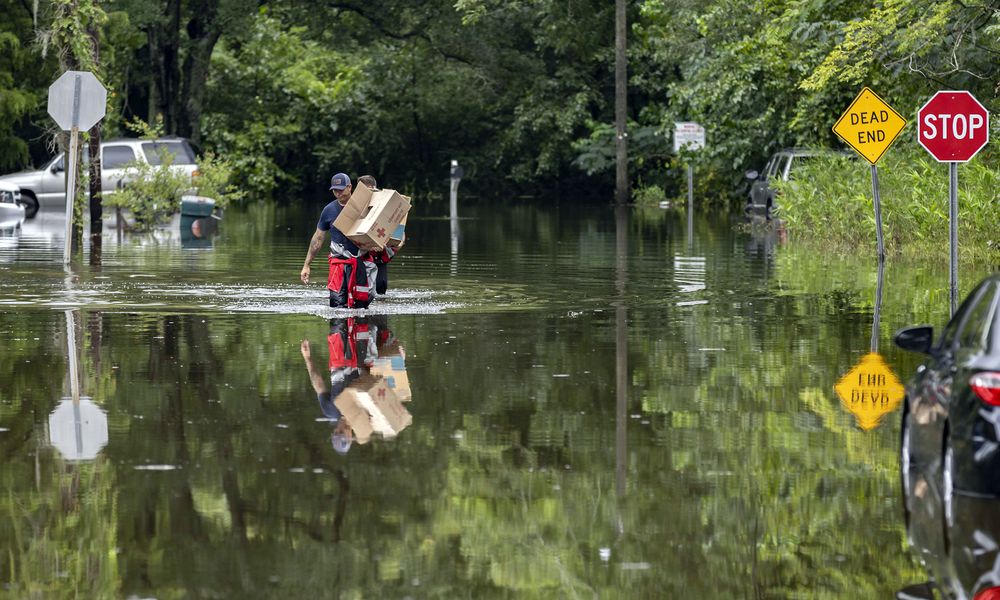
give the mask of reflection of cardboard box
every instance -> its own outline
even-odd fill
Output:
[[[370,416],[362,401],[362,395],[366,395],[364,392],[352,387],[347,387],[333,402],[340,412],[342,418],[351,426],[356,440],[360,444],[364,444],[369,441],[374,430],[372,425]]]
[[[371,369],[371,374],[381,376],[385,378],[390,388],[401,402],[407,402],[411,400],[412,396],[405,365],[405,358],[401,355],[379,358],[374,363]]]
[[[343,418],[350,425],[359,444],[367,443],[374,432],[386,437],[393,437],[412,423],[412,417],[389,387],[386,378],[372,375],[363,375],[348,386],[334,401]]]
[[[352,241],[360,245],[373,246],[380,250],[384,248],[401,223],[405,223],[405,219],[410,207],[409,198],[400,194],[394,190],[372,190],[364,185],[359,185],[334,222],[334,226]]]

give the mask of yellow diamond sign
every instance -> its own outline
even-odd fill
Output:
[[[833,127],[833,131],[844,141],[874,166],[905,127],[906,121],[897,112],[869,88],[864,87]]]
[[[905,394],[904,388],[898,379],[879,354],[873,352],[868,354],[836,384],[835,389],[845,409],[854,414],[860,427],[866,431],[875,428],[884,416],[894,411],[899,405]]]

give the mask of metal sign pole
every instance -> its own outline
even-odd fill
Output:
[[[460,235],[457,210],[458,200],[457,192],[461,179],[464,174],[464,170],[459,166],[458,161],[453,159],[451,162],[450,179],[450,223],[451,245],[451,276],[457,275],[457,267]]]
[[[70,133],[70,146],[67,158],[66,223],[66,236],[64,254],[64,264],[69,264],[71,253],[73,217],[76,193],[77,160],[80,113],[80,106],[82,81],[80,75],[75,75],[72,109],[72,125]]]
[[[689,247],[691,246],[693,234],[693,167],[690,163],[687,168],[688,182],[688,193],[687,216],[687,233]]]
[[[79,403],[80,397],[80,384],[79,382],[77,349],[75,337],[75,321],[72,309],[65,312],[67,331],[67,344],[71,393],[72,397],[74,403]]]
[[[64,251],[64,264],[69,264],[71,254],[73,219],[76,187],[77,169],[78,139],[78,130],[75,126],[70,132],[70,143],[68,151],[64,158],[67,165],[66,213],[66,222],[65,231],[66,235]]]
[[[877,166],[873,164],[871,168],[874,209],[876,224],[877,250],[879,266],[883,264],[885,255],[882,220],[881,213],[881,205],[879,187]]]
[[[950,275],[950,314],[954,315],[957,309],[958,295],[958,162],[949,162],[949,199]]]
[[[884,262],[879,262],[878,266],[876,296],[874,309],[871,342],[871,352],[878,353],[878,345],[880,326],[880,315],[883,299]]]
[[[689,164],[687,168],[687,179],[688,187],[687,185],[688,197],[688,206],[689,210],[693,208],[693,165]]]

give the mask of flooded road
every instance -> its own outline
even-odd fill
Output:
[[[62,269],[62,221],[48,214],[0,237],[0,542],[6,551],[0,567],[0,597],[281,598],[318,597],[883,598],[927,577],[908,548],[900,492],[898,412],[873,431],[862,431],[834,394],[836,381],[875,346],[902,380],[910,378],[918,359],[891,346],[892,332],[905,325],[947,321],[948,273],[944,254],[934,267],[887,264],[879,328],[873,340],[875,260],[840,259],[780,243],[775,233],[744,231],[734,222],[662,211],[617,217],[611,207],[513,204],[463,207],[458,240],[445,220],[416,212],[403,253],[389,267],[390,291],[366,313],[329,309],[322,284],[300,285],[297,278],[319,206],[257,206],[228,212],[216,237],[184,240],[172,231],[145,238],[105,239],[103,268]],[[973,268],[962,271],[963,292],[986,272]],[[76,401],[70,372],[80,373]]]

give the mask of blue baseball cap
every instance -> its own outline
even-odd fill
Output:
[[[331,179],[330,190],[342,190],[350,186],[351,186],[351,180],[347,174],[343,173],[336,173]]]

